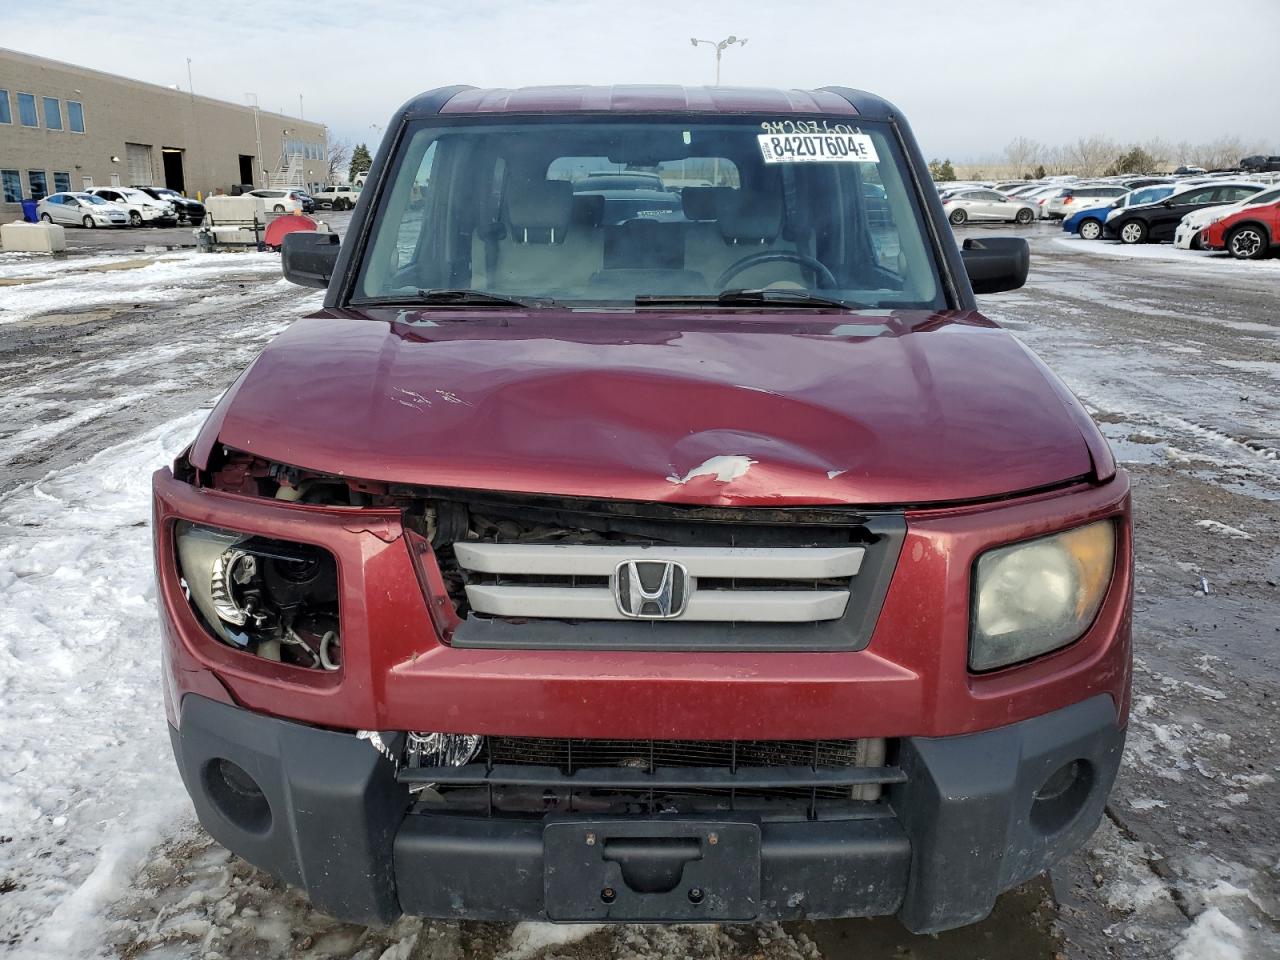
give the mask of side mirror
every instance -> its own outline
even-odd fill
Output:
[[[1018,289],[1025,284],[1029,269],[1030,254],[1028,242],[1024,239],[1007,237],[975,238],[971,237],[964,241],[961,251],[962,258],[974,292],[978,294],[994,293]]]
[[[308,231],[298,231],[285,235],[282,245],[282,267],[285,278],[291,282],[304,286],[325,288],[333,274],[338,256],[340,240],[337,234]]]
[[[1172,208],[1173,204],[1172,200],[1165,200],[1161,202],[1161,206],[1165,208]]]

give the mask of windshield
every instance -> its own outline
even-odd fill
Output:
[[[108,202],[98,196],[90,194],[76,194],[75,197],[82,202],[99,205],[108,205]]]
[[[1161,200],[1173,193],[1175,188],[1170,185],[1161,185],[1134,190],[1123,198],[1122,206],[1131,206],[1154,202]]]
[[[525,120],[410,127],[383,192],[353,300],[412,299],[423,291],[466,290],[572,306],[628,307],[665,298],[713,298],[725,291],[768,289],[775,300],[789,290],[813,306],[824,300],[854,308],[946,306],[908,169],[888,125],[868,122],[770,120],[706,117],[671,120],[627,117]]]

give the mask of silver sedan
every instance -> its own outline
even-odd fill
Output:
[[[952,225],[958,225],[970,221],[999,221],[1026,224],[1036,219],[1037,211],[1033,204],[1024,200],[1012,199],[993,190],[983,189],[960,190],[943,199],[943,207]]]

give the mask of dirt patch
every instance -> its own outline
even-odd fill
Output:
[[[155,258],[138,258],[88,266],[84,268],[82,272],[93,272],[97,273],[121,271],[139,269],[149,266],[160,261]]]

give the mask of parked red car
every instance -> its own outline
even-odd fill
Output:
[[[901,111],[867,92],[615,86],[433,91],[408,102],[391,122],[345,237],[293,232],[284,241],[285,276],[327,290],[324,309],[281,334],[224,395],[191,447],[154,477],[155,551],[163,629],[165,694],[174,752],[202,824],[222,843],[348,921],[387,922],[400,915],[567,921],[708,921],[895,914],[913,931],[936,931],[982,919],[999,895],[1076,849],[1093,832],[1119,765],[1129,707],[1132,542],[1128,480],[1080,403],[1019,340],[980,313],[973,294],[1020,287],[1030,258],[1023,239],[973,238],[958,248]],[[680,200],[657,218],[619,194],[578,187],[624,171]]]
[[[1245,206],[1214,221],[1200,232],[1199,238],[1203,248],[1213,250],[1227,250],[1236,259],[1261,259],[1280,244],[1280,200],[1269,203]]]

